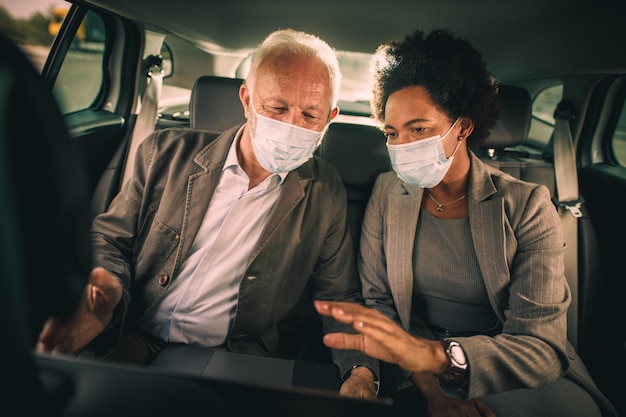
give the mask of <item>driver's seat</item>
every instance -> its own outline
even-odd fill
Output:
[[[48,415],[55,414],[54,408],[46,395],[31,354],[44,321],[49,316],[67,317],[72,314],[83,289],[90,270],[89,215],[89,203],[82,162],[79,153],[70,138],[56,103],[48,87],[28,60],[12,42],[0,36],[0,159],[0,263],[3,267],[0,313],[4,333],[12,336],[0,343],[0,356],[4,363],[3,407],[27,415],[42,412]]]

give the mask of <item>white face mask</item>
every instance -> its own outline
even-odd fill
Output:
[[[252,146],[258,161],[265,170],[274,173],[282,173],[292,171],[300,166],[312,157],[320,138],[325,131],[319,132],[297,126],[260,115],[256,111],[251,103],[251,108],[256,118],[256,124],[255,131],[251,133]]]
[[[459,120],[458,118],[443,136],[437,135],[424,139],[404,144],[396,145],[387,144],[392,166],[398,177],[408,184],[418,186],[425,188],[430,188],[440,183],[447,172],[454,158],[454,156],[461,142],[459,141],[455,149],[450,157],[446,159],[444,148],[442,142]]]

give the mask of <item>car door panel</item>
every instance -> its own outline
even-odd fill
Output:
[[[123,141],[126,131],[124,118],[116,114],[101,110],[85,110],[65,116],[65,120],[71,135],[78,142],[87,162],[88,183],[92,194],[105,170],[115,168],[115,163],[111,166],[112,158]]]
[[[598,278],[601,304],[598,317],[594,318],[597,327],[592,348],[585,360],[598,385],[612,401],[618,410],[626,407],[622,388],[614,383],[614,375],[620,375],[626,372],[626,363],[614,359],[626,356],[626,304],[623,297],[626,292],[626,276],[624,272],[624,259],[626,228],[626,217],[622,215],[626,202],[626,122],[626,77],[617,75],[603,77],[596,85],[590,98],[582,131],[579,140],[579,170],[580,186],[597,236],[598,250],[602,272]]]
[[[135,118],[132,113],[139,89],[136,84],[142,80],[136,76],[142,65],[141,48],[141,32],[136,25],[120,17],[81,5],[67,2],[69,9],[49,54],[42,76],[53,86],[53,91],[59,102],[67,126],[73,139],[77,141],[86,161],[86,172],[93,205],[92,210],[93,215],[103,212],[119,189],[121,174],[124,168],[128,144]]]

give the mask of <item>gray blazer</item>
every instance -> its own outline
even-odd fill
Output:
[[[570,292],[564,273],[564,241],[559,218],[546,187],[522,181],[486,165],[470,152],[471,164],[468,196],[470,229],[478,262],[485,284],[491,306],[503,324],[502,333],[494,337],[480,336],[454,338],[463,346],[471,367],[468,396],[472,398],[519,388],[531,388],[555,381],[564,374],[588,389],[607,411],[611,406],[598,390],[567,338],[566,313],[571,300]],[[379,310],[396,321],[408,331],[419,337],[433,338],[425,321],[417,328],[409,329],[413,283],[413,268],[415,234],[423,192],[423,188],[411,186],[398,179],[394,172],[387,172],[378,177],[364,217],[358,264],[366,304]],[[415,259],[419,263],[419,253]]]
[[[360,283],[357,276],[351,240],[347,224],[346,192],[335,168],[318,158],[313,158],[296,170],[289,173],[266,226],[249,260],[239,288],[238,308],[225,344],[231,351],[269,356],[294,357],[303,349],[302,343],[305,339],[303,308],[315,313],[311,306],[298,303],[309,289],[312,297],[329,300],[361,301]],[[123,329],[137,322],[163,296],[177,276],[198,231],[220,177],[227,152],[239,128],[234,127],[221,134],[185,129],[160,130],[149,136],[138,148],[134,175],[112,202],[107,212],[100,215],[93,221],[92,236],[96,264],[105,268],[121,280],[125,290],[115,326],[105,332],[95,345],[106,351],[114,345]],[[355,363],[370,363],[370,359],[358,352],[332,351],[335,362],[343,373]],[[324,331],[345,331],[347,327],[325,317]]]

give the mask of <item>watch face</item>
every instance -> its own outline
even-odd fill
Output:
[[[455,344],[455,345],[450,346],[450,353],[452,356],[452,358],[456,364],[454,364],[460,368],[467,366],[467,359],[465,356],[465,352],[463,352],[463,348],[459,344]]]
[[[453,366],[457,368],[463,369],[467,369],[467,360],[464,352],[461,346],[457,342],[451,341],[448,348],[449,356]]]

